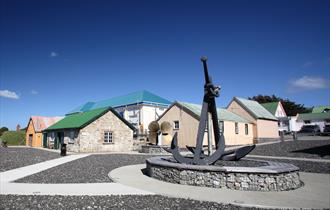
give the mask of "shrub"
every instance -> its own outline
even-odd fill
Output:
[[[1,137],[2,141],[6,141],[7,143],[7,145],[25,145],[25,132],[23,131],[7,131],[3,133]]]

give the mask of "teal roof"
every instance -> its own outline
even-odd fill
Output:
[[[45,131],[55,130],[70,129],[78,129],[82,128],[86,126],[100,117],[109,111],[113,113],[129,127],[134,130],[134,127],[120,116],[116,111],[111,108],[107,107],[106,108],[102,108],[96,109],[90,111],[73,114],[67,116],[61,120],[44,130]]]
[[[275,116],[275,115],[279,102],[272,102],[268,103],[262,103],[261,105],[266,109],[272,114]]]
[[[265,119],[277,121],[277,118],[265,108],[260,104],[256,101],[246,99],[242,98],[234,97],[234,100],[237,102],[251,114],[254,118],[259,119]]]
[[[144,103],[149,104],[155,104],[161,106],[168,106],[172,103],[171,102],[146,90],[142,90],[144,91],[140,91],[134,92],[129,94],[111,98],[109,99],[96,102],[88,102],[76,108],[68,113],[69,114],[80,112],[90,111],[91,110],[100,108],[109,107],[115,108],[128,105]]]
[[[330,119],[330,112],[325,112],[323,113],[306,113],[298,114],[297,120],[299,121],[312,120],[323,120]]]
[[[329,112],[330,110],[330,105],[325,105],[327,106],[319,106],[313,107],[312,113],[316,113]]]
[[[217,113],[219,122],[220,121],[229,121],[238,122],[249,123],[249,121],[247,119],[243,118],[238,115],[227,110],[222,108],[217,108]],[[192,112],[197,116],[200,117],[202,106],[197,104],[188,103],[184,102],[175,102],[178,104],[188,109]]]

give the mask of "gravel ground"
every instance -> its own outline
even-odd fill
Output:
[[[0,172],[1,172],[21,167],[38,163],[57,158],[61,157],[60,156],[60,155],[55,153],[43,150],[31,148],[27,148],[23,147],[22,148],[12,147],[8,147],[6,148],[0,147]]]
[[[67,209],[71,210],[90,209],[110,209],[114,210],[131,209],[146,209],[151,210],[165,209],[163,210],[182,209],[215,210],[217,209],[234,210],[262,209],[260,208],[255,208],[239,207],[228,204],[221,204],[213,202],[205,202],[189,199],[173,198],[157,195],[147,195],[143,196],[139,195],[111,196],[42,196],[33,195],[29,196],[25,195],[0,195],[0,209],[6,210],[13,209],[20,209],[24,210],[33,209]]]
[[[256,158],[254,158],[252,159],[265,160],[276,162],[282,162],[292,164],[298,167],[299,167],[301,172],[322,173],[330,174],[330,163],[320,162],[303,161],[297,160],[278,159],[257,158]],[[253,158],[248,158],[251,159]]]
[[[322,159],[330,159],[330,139],[328,140],[316,140],[290,141],[258,146],[249,154],[254,155],[276,156],[285,157],[311,158]]]
[[[106,154],[102,155],[93,155],[73,161],[69,162],[47,170],[15,181],[21,183],[97,183],[112,182],[108,176],[109,172],[116,168],[128,165],[141,164],[145,163],[145,160],[152,156],[146,155],[139,155],[117,154]]]

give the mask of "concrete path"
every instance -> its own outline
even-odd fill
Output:
[[[89,156],[88,154],[82,154],[78,155],[72,155],[58,158],[50,160],[35,164],[15,169],[3,172],[0,173],[0,182],[9,182],[40,172],[56,166],[59,165],[75,160]]]
[[[78,155],[72,155],[59,158],[43,162],[36,164],[15,169],[7,171],[0,173],[0,194],[8,194],[31,195],[119,195],[138,194],[142,195],[149,194],[154,194],[154,193],[141,190],[130,187],[116,183],[99,183],[77,184],[40,184],[18,183],[12,183],[16,180],[48,169],[68,162],[89,156],[89,154],[82,154]]]
[[[134,165],[117,168],[109,173],[109,177],[113,180],[119,183],[136,188],[143,189],[158,194],[166,195],[172,197],[178,197],[209,201],[224,203],[229,203],[242,206],[272,208],[314,208],[321,209],[330,207],[330,174],[300,173],[301,179],[306,185],[296,190],[280,192],[265,192],[241,191],[192,186],[169,183],[157,180],[144,175],[141,171],[141,169],[145,168],[145,163],[140,165]]]

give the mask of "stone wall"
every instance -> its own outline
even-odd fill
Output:
[[[80,130],[77,138],[74,144],[78,144],[78,148],[76,145],[72,145],[72,149],[79,150],[75,152],[104,152],[108,151],[115,152],[125,152],[133,150],[133,131],[123,122],[115,115],[110,111],[108,112],[85,127]],[[109,131],[113,133],[113,143],[104,143],[104,131]]]
[[[189,168],[189,166],[184,164],[185,166],[174,167],[173,164],[153,164],[148,158],[147,163],[147,174],[152,177],[161,180],[173,183],[198,186],[238,190],[251,191],[281,191],[292,190],[298,188],[302,185],[299,175],[298,170],[292,170],[294,165],[287,164],[289,169],[285,172],[282,164],[277,173],[276,172],[277,162],[273,167],[271,162],[269,167],[253,167],[247,170],[247,167],[242,167],[243,170],[238,169],[241,167],[228,167],[202,166],[193,166]],[[272,166],[272,170],[268,169]],[[231,170],[227,169],[231,168]],[[265,172],[269,171],[269,173]]]

